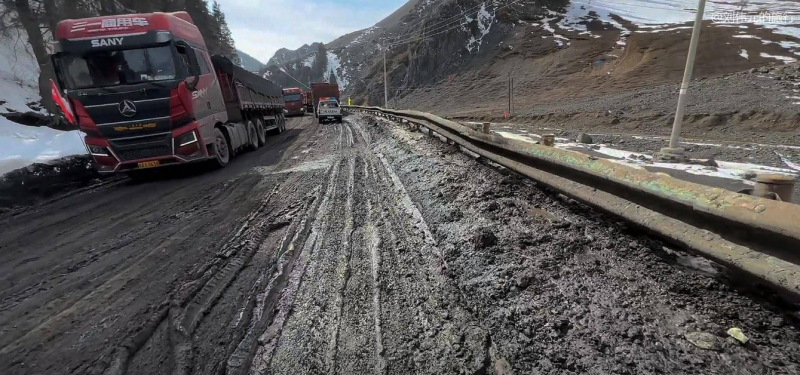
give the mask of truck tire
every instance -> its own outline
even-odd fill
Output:
[[[247,128],[248,137],[248,141],[247,148],[253,151],[257,150],[259,148],[258,131],[252,120],[248,120],[246,124]]]
[[[336,122],[341,124],[342,122],[343,124],[343,120],[342,116],[339,116],[336,118]]]
[[[264,146],[266,142],[266,132],[263,120],[261,118],[257,118],[256,121],[256,129],[259,147]]]
[[[215,140],[214,147],[215,152],[216,156],[214,165],[218,168],[222,168],[228,165],[231,157],[230,146],[227,139],[219,128],[215,128],[214,133]]]

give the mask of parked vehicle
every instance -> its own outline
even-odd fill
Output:
[[[246,149],[256,149],[266,143],[266,132],[280,133],[285,128],[283,95],[279,86],[234,64],[223,56],[210,56],[201,34],[186,12],[107,16],[63,21],[58,24],[56,35],[56,53],[52,56],[58,82],[76,119],[77,127],[86,134],[85,142],[101,173],[134,173],[143,169],[211,160],[219,167],[227,165],[233,156]]]
[[[311,91],[304,91],[303,93],[303,97],[304,107],[307,113],[313,113],[314,108],[313,101],[313,96]]]
[[[312,98],[312,102],[314,106],[314,112],[316,116],[318,104],[323,98],[335,98],[336,102],[339,103],[340,94],[338,84],[333,84],[323,82],[323,83],[311,83]]]
[[[319,98],[321,99],[318,104],[318,120],[320,124],[326,121],[334,121],[338,123],[342,123],[342,115],[341,108],[338,101],[335,98],[332,97],[328,98]]]
[[[299,88],[286,88],[282,90],[285,103],[285,108],[284,112],[286,116],[291,116],[296,115],[303,116],[305,113],[305,109],[303,99],[303,91]]]

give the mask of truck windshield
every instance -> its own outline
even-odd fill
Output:
[[[289,95],[284,95],[284,100],[287,102],[301,101],[301,95],[299,94],[287,94]]]
[[[322,108],[337,108],[339,107],[337,102],[331,101],[322,101],[324,102],[320,102],[321,109]]]
[[[81,55],[65,55],[62,59],[62,67],[67,85],[70,89],[79,89],[166,80],[176,79],[176,70],[172,52],[170,46],[158,47],[117,51],[94,51]]]

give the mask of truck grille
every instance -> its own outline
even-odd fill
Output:
[[[171,133],[163,133],[153,135],[115,139],[110,140],[110,144],[122,161],[126,161],[158,157],[172,155],[172,142]]]
[[[171,155],[171,148],[168,146],[153,146],[155,147],[150,147],[138,149],[124,150],[118,151],[120,158],[125,161],[149,158],[163,156]]]

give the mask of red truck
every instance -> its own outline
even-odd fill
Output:
[[[303,104],[305,108],[306,112],[313,112],[314,108],[313,104],[312,95],[311,91],[304,91],[303,94]]]
[[[285,103],[285,112],[286,116],[290,116],[297,115],[302,116],[305,114],[305,110],[303,98],[303,91],[299,88],[284,88],[283,91],[283,96]]]
[[[314,109],[315,116],[317,115],[318,105],[320,100],[324,98],[335,98],[340,104],[340,93],[339,89],[338,84],[332,84],[324,82],[318,83],[311,83],[312,102]]]
[[[285,128],[283,95],[279,86],[234,64],[223,56],[210,56],[200,32],[186,12],[107,16],[63,21],[57,27],[55,52],[52,56],[58,82],[75,117],[78,127],[85,135],[85,143],[100,173],[128,173],[136,177],[142,169],[204,161],[210,161],[220,167],[227,165],[232,157],[242,150],[255,149],[265,144],[267,132],[281,133]]]

